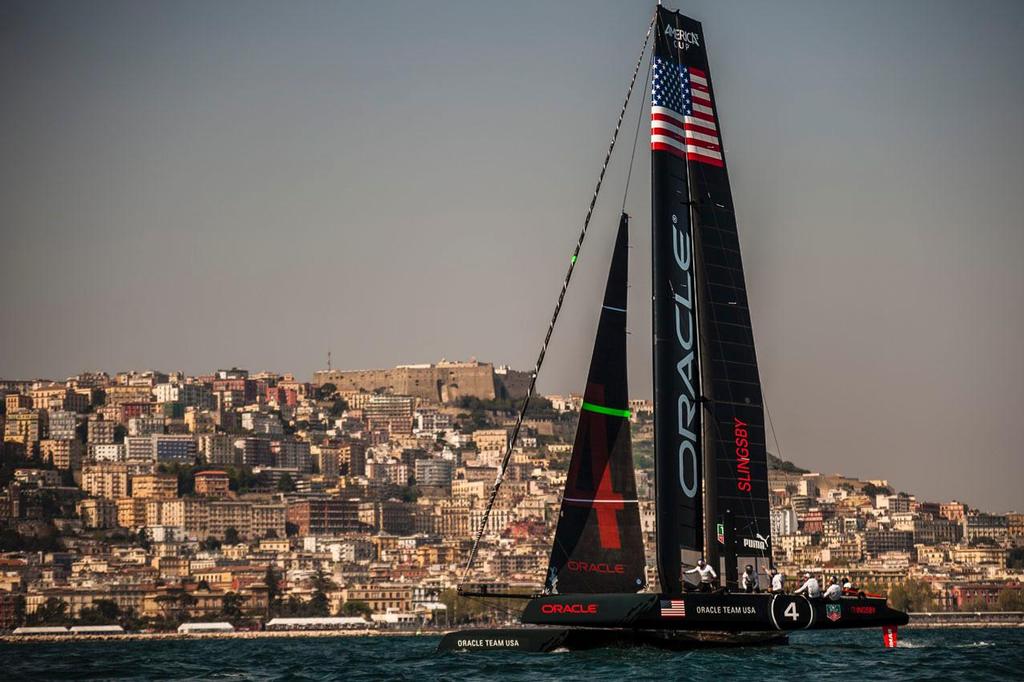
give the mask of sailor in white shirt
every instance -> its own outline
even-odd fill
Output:
[[[828,588],[826,590],[824,594],[824,598],[835,601],[840,599],[843,593],[843,589],[839,583],[837,578],[833,577]]]
[[[780,594],[784,593],[784,575],[773,568],[766,568],[766,572],[770,577],[770,589],[773,594]]]
[[[697,566],[684,572],[686,574],[699,574],[700,580],[700,591],[711,591],[715,580],[717,579],[717,575],[713,568],[702,559],[698,561]]]
[[[821,589],[818,580],[809,573],[805,573],[805,581],[801,587],[796,590],[795,594],[806,593],[806,596],[810,598],[817,598],[821,597]]]

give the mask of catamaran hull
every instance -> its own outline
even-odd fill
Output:
[[[686,650],[708,648],[779,645],[788,643],[788,635],[779,632],[743,633],[711,632],[694,632],[616,628],[546,627],[525,627],[521,628],[468,629],[446,633],[436,649],[440,652],[465,651],[491,651],[498,650],[540,653],[559,651],[576,651],[603,648],[651,647],[672,650]]]
[[[844,597],[836,601],[793,595],[714,593],[686,593],[680,594],[587,594],[542,596],[530,600],[522,613],[523,624],[596,628],[627,628],[681,631],[716,631],[743,632],[788,631],[803,629],[844,629],[904,625],[910,620],[907,614],[888,607],[884,599],[852,597]]]

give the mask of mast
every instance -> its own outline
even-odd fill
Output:
[[[663,108],[654,107],[652,117],[652,148],[655,161],[654,192],[674,191],[687,198],[687,222],[692,245],[699,356],[700,447],[703,482],[702,550],[711,565],[721,569],[726,585],[735,585],[738,564],[770,565],[771,549],[763,403],[732,196],[705,43],[701,23],[659,7],[657,25],[655,98]],[[658,179],[659,160],[672,155],[685,169],[674,183]],[[656,420],[673,406],[658,400],[656,375]],[[679,525],[680,521],[659,511],[658,522]],[[667,454],[657,451],[659,444],[656,436],[656,462],[663,463]],[[654,249],[665,248],[665,243],[655,240]],[[660,214],[654,216],[657,231]]]
[[[657,565],[661,591],[673,593],[682,591],[682,564],[695,562],[703,553],[702,494],[703,469],[700,421],[701,374],[698,354],[694,236],[688,175],[686,147],[682,142],[684,100],[680,75],[681,59],[686,43],[675,39],[676,14],[657,7],[652,88],[652,299],[654,392]]]

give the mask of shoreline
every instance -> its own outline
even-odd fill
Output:
[[[5,644],[34,643],[120,641],[236,639],[289,638],[312,638],[327,637],[334,638],[357,637],[438,637],[455,630],[403,631],[360,630],[339,630],[305,631],[294,630],[290,631],[253,631],[185,634],[176,632],[108,634],[20,635],[6,634],[0,635],[0,642]],[[992,622],[975,621],[965,622],[923,622],[912,623],[901,628],[903,632],[921,629],[1024,629],[1024,622],[1012,622],[1008,621]]]

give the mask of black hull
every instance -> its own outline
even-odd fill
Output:
[[[587,594],[542,596],[530,600],[522,613],[523,624],[593,628],[629,628],[646,630],[756,632],[808,629],[846,629],[905,625],[909,620],[907,614],[888,607],[883,598],[844,597],[838,600],[812,599],[797,595],[714,593],[693,593],[679,594]]]
[[[543,627],[524,627],[520,628],[499,628],[469,629],[451,632],[444,635],[437,648],[437,652],[474,651],[518,651],[528,653],[544,653],[558,651],[578,651],[602,648],[623,648],[646,647],[673,650],[685,650],[747,646],[779,645],[788,643],[788,635],[779,632],[745,633],[668,631],[664,630],[642,630],[618,628]]]

